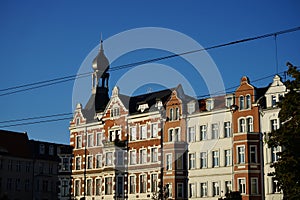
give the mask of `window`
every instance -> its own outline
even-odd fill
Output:
[[[246,95],[246,109],[250,109],[251,107],[251,96],[250,95]]]
[[[55,146],[51,145],[49,147],[49,155],[54,155],[54,147]]]
[[[168,132],[168,141],[171,142],[173,141],[173,133],[174,129],[169,129]]]
[[[111,109],[111,114],[110,112],[111,116],[112,117],[116,117],[120,115],[120,111],[119,107],[114,107],[116,108]]]
[[[112,177],[106,177],[105,180],[105,195],[111,195],[112,193]]]
[[[167,185],[166,183],[167,193],[167,197],[172,198],[173,194],[172,196],[173,192],[172,194],[172,183],[168,183]]]
[[[225,152],[225,166],[231,166],[232,164],[231,150],[225,150],[224,154]]]
[[[21,182],[20,178],[17,178],[15,181],[15,189],[16,191],[20,191],[21,189]]]
[[[189,169],[194,169],[195,167],[195,153],[191,153],[190,155],[189,153]]]
[[[207,140],[207,130],[206,125],[201,125],[200,128],[200,140]]]
[[[258,178],[251,178],[251,194],[258,194]]]
[[[277,119],[273,119],[272,121],[271,119],[271,131],[274,131],[278,129],[279,128],[278,125],[278,120]]]
[[[124,189],[123,187],[124,183],[123,178],[122,176],[118,176],[117,179],[117,184],[116,182],[117,188],[116,189],[117,195],[116,193],[117,197],[122,197],[124,192],[123,193]]]
[[[277,162],[279,158],[278,152],[279,154],[280,150],[280,147],[278,146],[276,147],[272,147],[271,150],[272,156],[272,160],[270,161],[274,162]]]
[[[232,107],[233,103],[233,97],[228,97],[227,96],[226,101],[225,103],[227,108],[230,108],[231,105]]]
[[[172,154],[167,154],[166,157],[166,170],[171,170],[172,168]]]
[[[81,168],[81,157],[76,157],[75,161],[76,159],[75,163],[76,161],[75,165],[75,169],[77,170],[80,170]]]
[[[121,150],[117,152],[117,165],[121,166],[122,165],[124,164],[124,154],[122,150]]]
[[[273,95],[271,97],[271,103],[272,107],[275,107],[276,105],[276,97],[277,96]]]
[[[225,194],[226,194],[232,191],[232,186],[231,181],[225,181]]]
[[[189,197],[192,198],[190,197],[195,197],[196,195],[196,190],[195,192],[196,188],[195,190],[195,185],[196,184],[192,183],[190,184],[189,185]]]
[[[25,180],[25,184],[24,188],[25,186],[25,190],[27,193],[30,189],[30,184],[31,186],[30,181],[31,180],[27,179]]]
[[[180,141],[180,128],[175,128],[174,131],[175,131],[174,134],[174,139],[176,140],[173,140],[177,142]]]
[[[180,128],[177,128],[173,129],[169,129],[168,132],[168,141],[171,142],[175,142],[180,141]]]
[[[87,158],[87,167],[88,169],[92,169],[93,167],[93,156],[92,155],[88,155]]]
[[[243,146],[238,146],[237,149],[238,154],[237,152],[238,160],[237,158],[238,164],[242,164],[245,163],[245,147]]]
[[[240,96],[239,99],[240,110],[243,110],[245,106],[244,105],[244,96]]]
[[[16,166],[16,171],[19,172],[21,171],[21,161],[17,161]]]
[[[144,126],[140,126],[140,139],[146,139],[147,137],[147,129],[146,125],[142,125]]]
[[[251,117],[249,117],[246,119],[247,123],[247,131],[249,132],[253,132],[253,118]]]
[[[93,134],[88,134],[87,141],[88,139],[87,143],[87,147],[92,147],[93,145]]]
[[[30,172],[31,167],[31,163],[30,162],[26,162],[25,171],[26,172]]]
[[[130,127],[130,141],[135,141],[136,139],[136,127]]]
[[[184,169],[183,168],[183,154],[181,153],[177,153],[176,156],[176,166],[178,170]]]
[[[39,148],[41,148],[39,150],[40,154],[45,154],[45,145],[44,144],[40,144]]]
[[[212,151],[213,159],[212,167],[218,167],[219,165],[219,151]]]
[[[62,185],[61,195],[64,197],[70,196],[69,195],[69,180],[62,180],[61,186]]]
[[[80,192],[80,180],[75,180],[75,196],[80,196],[81,195]]]
[[[158,160],[158,148],[151,148],[151,162],[157,162]]]
[[[140,164],[144,164],[147,163],[147,150],[145,149],[141,149],[140,152],[140,156],[139,154],[140,158]]]
[[[117,138],[117,140],[121,140],[121,133],[120,135],[121,131],[119,130],[110,130],[109,133],[109,141],[112,142],[116,140]]]
[[[184,194],[184,190],[183,183],[177,183],[177,197],[179,198],[183,198]]]
[[[224,137],[226,138],[231,137],[231,124],[228,120],[227,122],[224,122]]]
[[[238,191],[242,194],[246,194],[246,182],[245,178],[238,178]]]
[[[133,150],[129,152],[130,156],[130,165],[135,165],[136,163],[136,150]]]
[[[158,175],[156,174],[151,174],[151,192],[156,192],[157,190],[157,185]]]
[[[188,134],[189,142],[194,142],[195,140],[195,127],[189,127],[188,130]]]
[[[212,99],[208,99],[207,101],[206,99],[206,109],[207,111],[211,111],[214,107],[214,101]]]
[[[200,196],[202,197],[206,197],[207,195],[207,183],[201,183],[200,185],[201,189],[200,187],[201,192],[200,190],[201,193]]]
[[[105,164],[106,162],[106,166],[110,166],[113,165],[113,153],[112,152],[108,152],[104,155],[106,155],[105,160],[106,158],[105,162],[106,160]]]
[[[7,181],[7,189],[8,191],[12,190],[12,181],[13,183],[12,178],[8,178]]]
[[[219,196],[220,195],[220,191],[219,184],[218,182],[214,182],[212,183],[213,187],[213,196]]]
[[[273,178],[272,179],[272,193],[279,193],[280,191],[278,180],[277,180]]]
[[[173,108],[170,108],[169,113],[169,120],[172,121],[173,121],[173,118],[174,112]]]
[[[207,153],[205,152],[200,152],[200,167],[202,168],[206,168],[207,166]]]
[[[243,132],[241,133],[246,132],[246,128],[245,119],[243,118],[239,120],[239,132]]]
[[[130,194],[134,194],[136,190],[136,184],[135,180],[137,178],[134,176],[130,176],[129,179],[130,183],[130,187],[129,190]]]
[[[156,122],[155,124],[151,124],[151,138],[156,138],[158,134],[158,125]]]
[[[179,120],[180,113],[179,112],[179,108],[177,106],[175,109],[175,120]]]
[[[140,193],[146,193],[147,187],[147,178],[145,174],[141,175],[140,176],[140,186],[139,184],[140,188]]]
[[[195,103],[193,102],[189,103],[187,105],[187,110],[189,114],[193,114],[191,113],[195,112]]]
[[[257,147],[253,145],[250,145],[250,163],[257,163]]]
[[[77,150],[78,148],[82,148],[82,136],[76,136],[76,146]]]
[[[95,192],[96,196],[100,196],[101,194],[101,179],[96,179],[95,181],[96,183],[95,184],[96,188],[95,186],[96,191]]]
[[[76,118],[76,125],[77,127],[80,123],[80,118]]]
[[[92,179],[87,179],[87,183],[85,184],[87,184],[86,188],[87,186],[86,191],[87,196],[91,196],[92,194]]]
[[[98,154],[96,156],[96,168],[101,168],[102,166],[102,155]]]
[[[98,146],[102,146],[102,133],[100,132],[96,134],[96,145]]]
[[[215,123],[213,124],[212,125],[212,139],[218,139],[219,138],[218,125],[219,124]]]

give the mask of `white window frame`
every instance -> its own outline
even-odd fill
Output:
[[[219,196],[220,196],[220,186],[219,182],[212,182],[213,195],[214,197]]]
[[[81,156],[77,156],[75,157],[75,170],[81,170]],[[79,159],[79,163],[77,163],[77,159]],[[79,166],[77,167],[77,166]],[[79,165],[78,165],[79,164]]]
[[[240,110],[244,110],[245,108],[245,100],[244,96],[240,95],[242,96],[239,96],[239,108]]]
[[[167,155],[166,153],[166,170],[172,170],[172,153],[168,153]]]
[[[96,196],[100,196],[102,192],[102,179],[100,178],[96,178],[95,181],[95,194]],[[96,183],[99,181],[100,181],[100,183]]]
[[[231,122],[230,121],[226,121],[225,123],[224,121],[224,138],[228,138],[231,137]]]
[[[200,185],[200,197],[207,197],[207,182],[201,182]]]
[[[195,132],[195,128],[193,125],[192,127],[188,127],[188,138],[189,140],[187,141],[191,142],[195,142],[195,138],[196,140],[195,135],[196,137]]]
[[[103,133],[101,132],[97,132],[96,135],[96,145],[98,146],[102,146],[103,145],[102,141],[103,137]]]
[[[240,134],[241,133],[245,133],[246,131],[246,119],[244,118],[240,118],[238,119],[239,129]]]
[[[151,126],[151,138],[155,138],[158,137],[158,123],[152,123]]]
[[[237,163],[240,164],[245,164],[246,160],[245,162],[245,154],[246,150],[245,149],[245,145],[239,145],[236,147],[237,151]]]
[[[224,149],[225,159],[225,166],[231,166],[232,164],[232,153],[231,149],[226,149],[225,151]]]
[[[104,177],[104,194],[107,195],[112,195],[113,193],[113,184],[112,186],[113,182],[113,177],[107,176],[109,177]],[[111,182],[108,182],[109,178]]]
[[[151,156],[150,154],[151,158],[151,162],[153,163],[158,162],[158,147],[152,147],[150,150]]]
[[[93,147],[94,145],[94,134],[92,133],[90,134],[88,134],[87,137],[87,147]]]
[[[130,175],[129,178],[129,194],[135,194],[136,192],[136,175]],[[132,182],[131,183],[132,180],[134,181]],[[133,179],[131,179],[132,177]],[[133,183],[133,186],[132,184]]]
[[[254,117],[250,116],[246,118],[247,131],[249,132],[253,132],[253,127],[254,129],[253,124],[253,118]]]
[[[270,130],[273,131],[277,130],[279,127],[278,119],[271,119],[270,122]]]
[[[212,124],[211,125],[211,131],[212,135],[211,133],[211,139],[219,139],[219,124],[218,123],[214,123]]]
[[[207,152],[200,152],[200,168],[207,168]]]
[[[238,178],[237,181],[238,185],[237,183],[238,187],[238,191],[243,195],[244,194],[246,194],[246,189],[247,191],[246,184],[246,178],[244,177],[242,178]]]
[[[136,160],[137,162],[136,150],[134,149],[129,151],[130,161],[130,165],[136,165],[137,164]]]
[[[91,178],[87,178],[86,181],[86,195],[88,196],[92,196],[93,190],[92,192],[93,188],[93,179]],[[89,183],[90,180],[90,185]]]
[[[103,166],[102,163],[102,154],[96,154],[96,168],[101,168]]]
[[[150,191],[153,192],[157,192],[158,188],[158,173],[153,173],[151,174],[150,175]],[[155,177],[156,175],[156,179],[152,179]],[[155,180],[157,181],[154,181]]]
[[[201,125],[200,128],[200,141],[205,140],[207,140],[207,125]]]
[[[87,163],[87,169],[93,169],[93,155],[87,155],[87,161],[86,159]]]
[[[212,151],[212,167],[219,167],[220,163],[219,162],[220,162],[220,158],[218,157],[220,157],[219,152],[219,150],[216,150]],[[217,162],[215,162],[216,160]]]
[[[143,124],[144,125],[140,125],[139,129],[140,127],[140,133],[139,138],[140,140],[147,139],[147,125]]]
[[[246,96],[245,104],[246,102],[245,108],[247,109],[251,109],[251,101],[252,103],[251,99],[251,95],[249,94],[248,94]]]
[[[145,148],[141,148],[139,151],[139,163],[142,164],[146,164],[147,162],[147,155],[148,157],[147,153],[147,149]]]
[[[196,153],[189,153],[189,169],[195,169],[196,167]]]
[[[114,155],[113,157],[113,152],[106,152],[105,155],[105,166],[113,166],[113,162],[114,164],[113,159]],[[110,156],[107,155],[111,155],[111,161],[109,158]]]
[[[78,149],[82,148],[82,135],[77,135],[76,138],[76,149]],[[79,141],[80,139],[80,143]]]
[[[145,173],[139,175],[139,188],[140,186],[139,191],[141,193],[147,193],[147,174],[143,174]]]
[[[137,134],[136,136],[137,128],[136,126],[131,126],[130,129],[130,137],[129,137],[131,142],[132,141],[138,140],[137,139]]]

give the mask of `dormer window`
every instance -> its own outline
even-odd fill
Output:
[[[211,111],[214,107],[214,100],[213,99],[210,99],[206,100],[206,109],[207,111]]]
[[[240,96],[239,99],[239,106],[240,110],[243,110],[245,108],[244,101],[244,96]]]
[[[227,98],[226,96],[225,104],[227,108],[230,108],[234,103],[234,101],[233,96],[228,96]]]
[[[188,113],[191,114],[195,112],[195,102],[190,102],[189,104],[188,102],[187,109]]]
[[[111,117],[115,117],[120,115],[120,111],[119,107],[115,107],[111,109],[111,114],[110,112]]]
[[[274,95],[271,96],[272,100],[271,98],[272,103],[272,107],[275,107],[276,105],[276,96]]]
[[[147,105],[149,104],[145,103],[140,105],[139,104],[138,110],[142,112],[143,112],[150,107]]]
[[[251,107],[251,97],[248,93],[248,95],[246,95],[246,109],[250,109]]]

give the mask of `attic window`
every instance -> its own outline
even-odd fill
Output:
[[[214,100],[213,99],[210,99],[206,100],[206,110],[209,111],[213,109],[214,107]]]
[[[194,102],[190,102],[189,104],[188,102],[187,109],[189,114],[193,114],[191,113],[195,112],[195,103]]]
[[[227,98],[226,96],[226,100],[225,104],[227,108],[231,108],[229,107],[232,106],[234,104],[233,99],[234,101],[233,96],[228,96]]]
[[[111,114],[110,112],[111,117],[115,117],[120,115],[120,111],[119,107],[116,107],[111,109]]]
[[[147,109],[149,108],[148,104],[147,103],[139,105],[138,109],[139,111],[143,112]]]

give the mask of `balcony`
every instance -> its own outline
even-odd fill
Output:
[[[127,145],[127,140],[122,141],[115,139],[117,140],[111,141],[103,141],[104,148],[110,148],[115,146],[118,147],[126,147]]]

